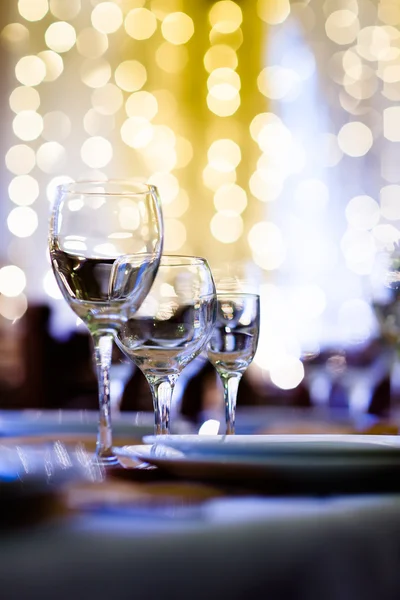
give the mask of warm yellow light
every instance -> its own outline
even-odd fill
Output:
[[[102,33],[107,34],[113,33],[119,29],[123,22],[123,14],[120,7],[115,2],[101,2],[94,7],[91,16],[91,20],[93,27]]]
[[[11,201],[20,206],[27,206],[35,202],[39,195],[39,185],[36,179],[35,179],[29,175],[21,175],[14,178],[10,183],[8,190],[9,196]]]
[[[141,89],[146,82],[147,78],[147,72],[143,64],[135,60],[128,60],[119,64],[114,74],[117,85],[123,90],[131,92]]]
[[[58,19],[67,21],[72,19],[76,17],[79,13],[81,9],[81,0],[50,0],[50,10],[54,16]]]
[[[163,37],[169,42],[176,45],[179,45],[187,43],[194,33],[194,24],[192,19],[186,13],[180,12],[174,12],[167,15],[162,22],[161,29]]]
[[[108,48],[108,38],[106,34],[100,32],[92,27],[81,29],[77,37],[76,43],[78,52],[83,56],[87,58],[98,58],[106,52]]]
[[[139,91],[130,95],[127,100],[125,106],[126,111],[129,117],[142,117],[150,121],[155,117],[158,111],[158,104],[156,98],[152,93],[145,91]]]
[[[325,26],[326,33],[328,37],[337,44],[342,45],[346,45],[354,42],[360,29],[359,21],[356,13],[351,10],[346,9],[334,11],[330,14],[326,21]]]
[[[176,141],[176,151],[177,159],[175,167],[176,169],[185,168],[189,164],[193,157],[193,147],[190,141],[185,138],[181,136],[177,136]]]
[[[36,212],[29,206],[18,206],[11,211],[7,219],[8,230],[14,235],[21,238],[29,237],[36,231],[38,224],[38,217]]]
[[[210,229],[213,237],[222,243],[227,244],[236,242],[241,236],[243,232],[243,221],[240,215],[230,210],[224,210],[216,213],[213,217],[210,224]]]
[[[148,183],[154,185],[158,188],[160,195],[162,203],[165,204],[171,203],[178,195],[179,191],[179,183],[176,177],[170,173],[155,173],[149,178]]]
[[[241,214],[247,206],[247,194],[243,188],[235,184],[225,184],[217,190],[214,196],[214,204],[218,212],[219,211],[232,211],[237,214]]]
[[[43,126],[42,137],[48,141],[62,141],[70,135],[71,129],[71,122],[68,116],[61,111],[51,111],[53,112],[46,113],[43,118]]]
[[[213,142],[210,147],[207,154],[209,163],[212,168],[218,171],[226,172],[234,170],[237,167],[241,160],[241,151],[239,146],[232,139],[221,139]]]
[[[145,8],[134,8],[128,12],[125,18],[124,24],[127,34],[134,39],[138,40],[142,40],[150,38],[156,30],[157,26],[157,20],[155,15],[149,10]]]
[[[32,55],[21,57],[16,65],[15,70],[15,75],[18,81],[24,85],[29,86],[35,86],[40,84],[46,76],[46,67],[43,61],[38,56]]]
[[[400,7],[395,0],[394,2],[383,2],[378,5],[378,16],[379,20],[387,25],[395,26],[400,24]]]
[[[223,34],[227,34],[232,33],[238,29],[242,23],[243,17],[241,9],[235,2],[228,0],[222,0],[215,3],[210,10],[209,15],[209,20],[212,27],[217,31]]]
[[[290,96],[299,91],[300,78],[294,70],[279,66],[271,66],[263,69],[260,73],[257,79],[257,84],[261,93],[268,98],[277,100]]]
[[[18,10],[21,16],[26,20],[32,22],[38,21],[44,18],[48,11],[49,7],[48,0],[18,0]]]
[[[232,99],[228,100],[222,100],[218,99],[213,95],[210,92],[207,96],[207,105],[210,111],[218,116],[225,117],[232,116],[236,112],[240,105],[240,96],[238,92]]]
[[[104,86],[96,89],[92,92],[91,100],[93,106],[97,112],[103,115],[113,115],[120,109],[123,103],[123,94],[117,86],[111,83],[109,83]]]
[[[204,57],[204,65],[207,71],[210,73],[216,69],[221,68],[236,69],[238,64],[238,60],[236,52],[229,46],[225,44],[219,44],[209,48]]]
[[[384,137],[389,140],[393,142],[400,142],[400,106],[393,106],[388,108],[384,109],[383,114],[383,129]]]
[[[40,104],[40,96],[38,91],[34,88],[23,86],[19,86],[13,90],[10,96],[9,100],[10,108],[16,113],[23,111],[35,111],[39,108]]]
[[[185,226],[182,222],[176,219],[172,218],[166,218],[165,221],[165,238],[164,247],[167,252],[174,252],[178,250],[185,244],[187,235]]]
[[[76,33],[74,28],[71,24],[61,21],[50,24],[45,33],[45,41],[47,46],[52,50],[59,53],[67,52],[73,47],[76,41]]]
[[[39,137],[43,129],[43,119],[37,112],[29,110],[27,111],[22,111],[16,115],[13,121],[13,131],[17,137],[24,141],[31,141]]]
[[[36,161],[39,168],[46,173],[52,173],[61,170],[66,163],[67,158],[65,148],[60,143],[53,141],[42,144],[38,149],[36,155]]]
[[[10,148],[6,154],[5,159],[6,166],[9,171],[17,175],[25,175],[33,169],[35,165],[35,153],[32,148],[24,144],[18,144]]]
[[[186,190],[181,188],[178,194],[173,201],[163,206],[163,214],[168,218],[180,218],[188,210],[189,206],[189,198]]]
[[[154,127],[153,129],[153,137],[151,141],[142,151],[142,155],[145,163],[148,168],[149,172],[161,171],[166,172],[172,171],[176,167],[177,157],[175,148],[165,141],[158,142],[154,134]]]
[[[187,48],[184,46],[177,46],[168,42],[163,42],[158,48],[155,55],[157,65],[167,73],[178,73],[183,70],[187,63],[189,58]]]
[[[209,37],[211,45],[224,44],[230,46],[233,50],[237,51],[243,43],[243,34],[241,28],[237,28],[234,32],[228,34],[224,34],[219,31],[214,27],[210,31]]]
[[[90,167],[96,169],[103,168],[111,161],[113,154],[113,149],[111,143],[106,139],[100,136],[95,136],[86,140],[81,147],[81,155],[82,161]]]
[[[373,143],[373,137],[371,129],[361,122],[355,121],[346,124],[341,128],[338,134],[338,144],[342,151],[349,156],[356,157],[364,156],[370,149]]]
[[[161,121],[170,122],[176,115],[178,109],[177,102],[175,97],[169,90],[165,89],[158,90],[154,90],[153,94],[157,100],[158,106],[158,115]]]
[[[400,81],[400,64],[394,64],[392,65],[384,66],[380,73],[380,76],[383,81],[387,83],[396,83]]]
[[[271,222],[265,221],[255,224],[251,229],[248,236],[248,241],[253,253],[253,258],[257,265],[266,270],[273,270],[280,267],[285,257],[285,248],[282,233],[278,226]]]
[[[284,180],[279,172],[272,168],[272,169],[262,171],[260,170],[255,171],[251,176],[249,182],[250,191],[254,197],[263,202],[268,202],[276,200],[282,192]]]
[[[82,80],[88,87],[95,88],[99,88],[105,86],[109,81],[112,72],[110,63],[106,60],[102,58],[97,59],[87,59],[81,64],[80,75]]]
[[[142,117],[130,117],[122,123],[121,132],[121,137],[125,144],[133,148],[143,148],[149,144],[153,137],[153,127],[150,122]]]
[[[6,47],[10,50],[18,51],[18,47],[25,45],[29,42],[29,30],[25,26],[20,23],[10,23],[3,28],[1,32],[1,40]]]
[[[357,40],[357,52],[364,58],[369,61],[384,60],[390,56],[391,44],[391,40],[390,36],[384,27],[374,26],[369,26],[364,28],[359,32]]]
[[[289,0],[257,0],[257,11],[258,15],[262,20],[268,24],[275,25],[281,23],[286,20],[290,13],[290,4]]]
[[[258,142],[259,138],[261,132],[265,126],[271,123],[279,123],[280,121],[279,117],[273,113],[267,112],[269,113],[260,113],[255,116],[251,122],[250,127],[250,134],[254,141]]]
[[[211,92],[215,87],[223,84],[230,85],[234,89],[236,93],[241,89],[241,83],[239,75],[232,69],[223,67],[224,68],[219,68],[212,71],[208,78],[207,83],[208,90]]]
[[[236,180],[236,171],[234,170],[227,172],[218,171],[216,170],[208,164],[203,171],[202,175],[204,184],[206,187],[213,191],[215,191],[220,187],[225,184],[233,184]]]
[[[42,60],[45,65],[46,70],[46,74],[43,80],[47,82],[51,82],[55,80],[60,76],[63,71],[64,67],[63,60],[61,56],[52,50],[43,51],[38,54],[38,57]]]

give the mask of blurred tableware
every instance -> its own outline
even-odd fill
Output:
[[[398,476],[400,472],[400,438],[395,436],[321,435],[211,436],[165,436],[164,440],[150,435],[143,440],[147,445],[128,447],[121,450],[126,456],[133,455],[176,476],[210,481],[215,480],[232,482],[267,489],[272,493],[310,491],[327,493],[399,490]]]
[[[57,282],[66,301],[89,329],[94,343],[94,354],[99,386],[99,422],[96,461],[111,465],[118,462],[112,448],[109,371],[111,363],[113,336],[127,318],[128,306],[130,315],[139,307],[149,291],[157,271],[162,249],[163,235],[162,215],[157,188],[139,182],[110,180],[106,181],[69,183],[58,187],[51,218],[49,242],[51,261]]]
[[[224,390],[224,396],[226,427],[226,434],[235,434],[235,416],[238,385],[243,374],[253,359],[257,348],[260,322],[260,297],[255,294],[233,293],[217,293],[217,317],[213,332],[207,347],[207,354],[210,361],[214,366],[222,382]]]
[[[163,256],[161,260],[155,281],[149,294],[138,312],[133,312],[117,333],[116,341],[122,350],[143,372],[151,388],[154,406],[156,434],[168,434],[170,430],[170,412],[172,395],[175,383],[182,369],[203,350],[211,334],[215,320],[215,289],[213,279],[207,262],[202,258],[187,256]]]

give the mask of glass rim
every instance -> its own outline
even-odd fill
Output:
[[[92,180],[86,179],[64,183],[56,186],[56,190],[62,193],[79,194],[90,196],[140,196],[148,194],[156,190],[156,186],[139,180],[125,178],[125,179]],[[125,185],[128,189],[125,191],[107,191],[91,190],[90,187],[105,187],[108,185],[121,186],[121,188]],[[129,190],[129,186],[133,188],[136,186],[137,190]]]
[[[160,266],[173,267],[185,266],[208,265],[208,261],[203,257],[188,255],[176,255],[162,254],[160,261]]]
[[[232,298],[243,298],[241,297],[260,299],[260,294],[255,293],[251,292],[227,292],[229,291],[219,292],[217,288],[216,294],[217,298],[217,301],[219,297]]]

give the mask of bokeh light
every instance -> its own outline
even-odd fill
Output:
[[[34,168],[36,160],[35,159],[35,153],[32,148],[25,144],[19,144],[11,147],[7,152],[5,158],[6,168],[15,175],[26,175]]]
[[[178,45],[187,43],[194,33],[194,24],[190,16],[182,12],[174,12],[167,15],[162,22],[161,29],[162,34],[165,39],[172,44]]]
[[[146,8],[134,8],[128,12],[125,18],[124,25],[127,34],[134,39],[139,40],[149,39],[155,32],[157,27],[157,19],[153,12],[152,12]]]
[[[80,31],[77,37],[76,44],[78,52],[84,57],[93,59],[101,57],[108,49],[108,36],[100,32],[93,28],[89,27]]]
[[[16,136],[25,141],[31,141],[38,138],[42,132],[43,128],[43,119],[39,113],[31,110],[25,110],[18,113],[13,120],[13,130]]]
[[[131,94],[126,101],[125,108],[128,116],[133,117],[141,117],[150,121],[155,117],[158,111],[158,102],[154,95],[146,91],[141,91]]]
[[[82,81],[89,87],[94,88],[99,88],[105,86],[108,82],[111,76],[112,72],[111,66],[109,62],[103,58],[97,59],[87,59],[81,64],[80,73]]]
[[[13,209],[12,209],[7,218],[7,225],[10,232],[17,237],[24,238],[31,236],[37,228],[38,224],[38,217],[36,212],[29,206],[19,206]]]
[[[20,206],[26,206],[35,202],[39,195],[39,185],[36,179],[29,175],[20,175],[11,180],[8,190],[9,197],[12,202]]]
[[[51,23],[45,33],[45,41],[47,46],[52,50],[58,53],[68,52],[74,45],[76,41],[76,33],[74,27],[69,23],[63,21]]]
[[[103,168],[111,161],[113,154],[113,148],[111,143],[106,139],[100,136],[95,136],[86,140],[83,144],[81,150],[81,157],[84,163],[93,168]]]
[[[4,295],[0,295],[0,314],[5,318],[13,322],[14,322],[20,318],[25,314],[28,305],[26,296],[22,293],[15,297],[8,297]]]
[[[384,137],[389,140],[393,142],[400,142],[400,106],[393,106],[388,108],[384,109],[383,114],[383,129]]]
[[[25,20],[33,22],[43,19],[46,15],[49,9],[48,0],[18,0],[18,9],[19,13]]]
[[[15,68],[15,76],[19,82],[26,86],[35,86],[40,84],[46,76],[46,67],[44,62],[38,56],[32,55],[21,57]]]
[[[45,66],[46,72],[45,76],[43,80],[47,82],[52,82],[56,80],[62,73],[64,69],[64,65],[62,57],[57,53],[51,50],[47,50],[38,53],[38,58],[42,60]]]
[[[371,149],[373,142],[373,136],[369,127],[363,123],[358,121],[354,121],[346,124],[341,128],[338,134],[338,142],[339,146],[344,153],[352,157],[358,157],[363,156]]]
[[[262,20],[268,24],[272,25],[276,25],[281,23],[285,21],[289,15],[291,10],[289,0],[275,0],[272,2],[269,0],[257,0],[257,14]]]
[[[118,112],[124,102],[123,94],[119,87],[111,83],[109,83],[101,87],[99,87],[94,90],[91,97],[92,104],[96,111],[104,115],[112,115]]]
[[[143,64],[135,60],[128,60],[119,64],[114,74],[116,83],[122,90],[130,92],[140,90],[146,82],[147,78],[147,72]]]
[[[380,191],[380,208],[382,216],[387,219],[393,221],[400,220],[400,185],[393,184],[382,187]]]
[[[215,208],[219,211],[231,210],[235,213],[240,214],[244,211],[247,206],[247,196],[245,190],[236,184],[224,184],[216,192],[214,196],[214,202]]]
[[[43,115],[43,126],[42,137],[48,141],[56,141],[60,142],[66,139],[70,135],[72,126],[71,121],[67,114],[61,111],[52,111]]]
[[[92,24],[95,29],[104,34],[109,34],[113,33],[119,29],[123,23],[123,14],[121,8],[114,2],[99,2],[94,8],[91,15]]]
[[[54,141],[50,141],[42,144],[38,149],[36,155],[36,161],[39,168],[46,173],[53,173],[61,170],[67,161],[66,149],[58,142]]]
[[[220,242],[227,244],[236,242],[241,237],[243,230],[243,221],[241,216],[232,210],[221,210],[214,215],[211,221],[210,227],[212,235]]]
[[[10,108],[16,113],[23,111],[35,111],[39,108],[40,104],[40,96],[38,91],[34,88],[24,86],[20,86],[15,88],[10,95],[9,100]]]
[[[71,20],[75,18],[79,13],[81,9],[81,0],[50,0],[50,10],[53,15],[57,18],[61,20]]]
[[[347,205],[345,212],[346,218],[349,224],[356,229],[365,230],[371,229],[378,224],[380,217],[380,208],[378,202],[371,197],[366,195],[360,195],[352,198]]]
[[[185,244],[187,235],[186,228],[182,222],[176,219],[170,218],[165,219],[165,250],[168,252],[175,252],[181,249],[181,247]]]
[[[0,293],[8,297],[13,297],[17,296],[22,293],[25,288],[26,284],[26,278],[23,270],[18,267],[14,265],[9,265],[1,268],[0,271]]]
[[[220,32],[218,33],[227,34],[232,33],[238,29],[242,23],[243,17],[241,9],[237,3],[229,0],[222,0],[215,3],[212,7],[209,13],[209,20],[211,25],[214,30]]]
[[[288,355],[279,362],[271,366],[270,373],[271,381],[278,387],[285,390],[294,389],[300,384],[304,377],[304,368],[303,364],[299,358]]]

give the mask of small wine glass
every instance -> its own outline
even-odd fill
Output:
[[[201,352],[207,343],[214,327],[216,302],[214,281],[208,264],[203,258],[187,256],[163,256],[152,289],[140,309],[129,318],[118,331],[116,341],[121,349],[143,372],[150,386],[153,398],[155,417],[155,434],[169,434],[171,402],[174,386],[183,368]]]
[[[94,342],[94,355],[99,387],[99,423],[96,452],[96,460],[103,465],[119,464],[113,451],[110,408],[110,371],[113,339],[117,330],[132,313],[139,307],[148,293],[154,280],[162,252],[163,234],[163,222],[157,188],[137,181],[110,180],[106,181],[85,181],[66,184],[58,187],[51,217],[49,241],[51,263],[58,284],[67,303],[88,328]]]
[[[224,392],[226,427],[226,434],[235,434],[235,427],[236,403],[238,387],[242,376],[253,359],[257,348],[259,333],[260,309],[260,295],[247,293],[236,293],[217,293],[217,315],[215,327],[207,347],[208,358],[215,368],[222,381]]]

